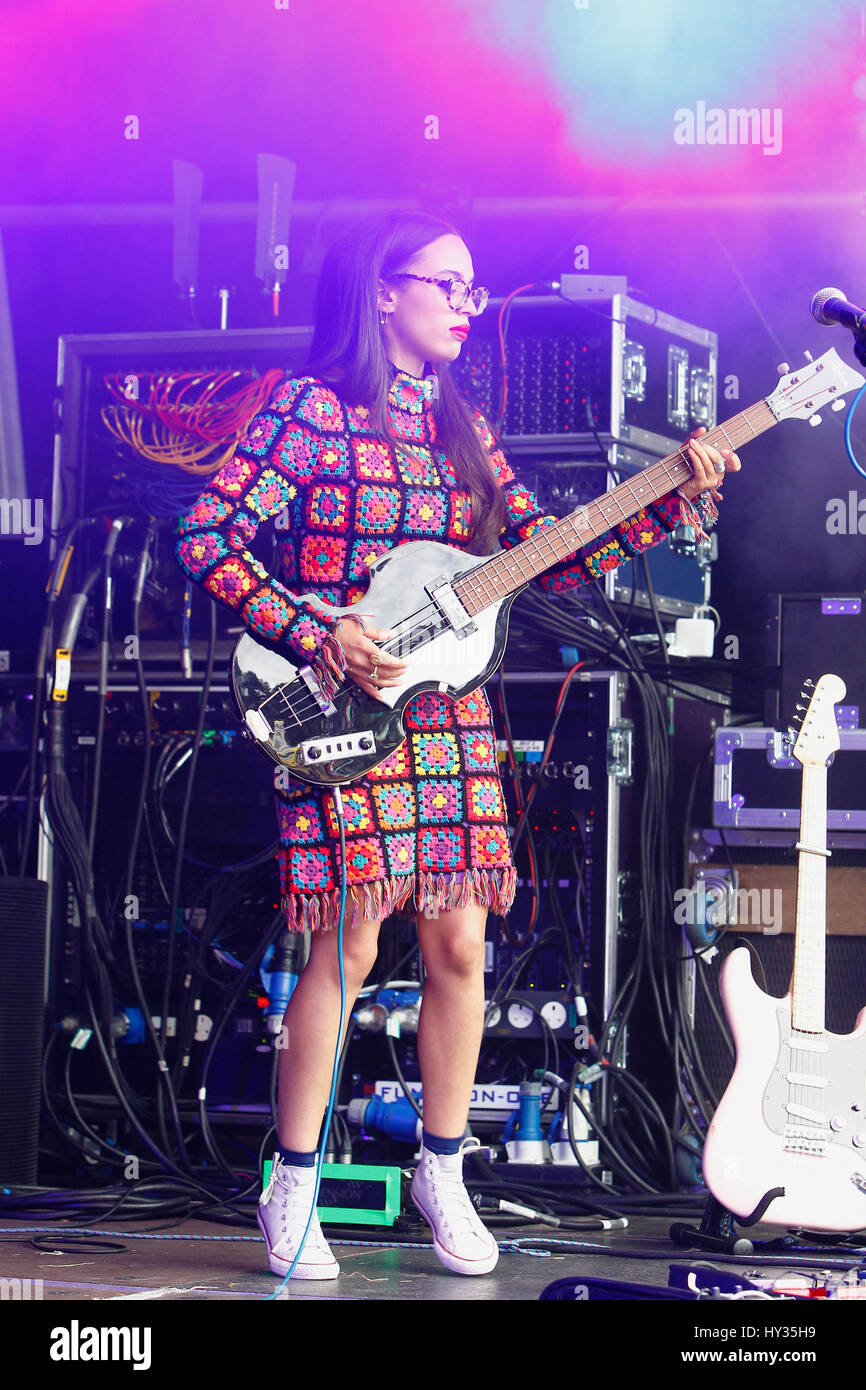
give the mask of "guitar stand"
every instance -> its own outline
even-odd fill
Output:
[[[770,1240],[753,1240],[736,1232],[737,1224],[745,1226],[755,1224],[776,1195],[783,1195],[783,1189],[771,1189],[762,1199],[755,1211],[745,1218],[738,1218],[710,1194],[699,1228],[679,1223],[671,1227],[669,1235],[673,1242],[686,1248],[702,1249],[709,1252],[747,1256],[801,1251],[805,1254],[815,1248],[808,1242],[815,1241],[820,1246],[830,1247],[824,1253],[831,1254],[845,1253],[844,1246],[851,1236],[841,1233],[799,1231],[795,1234],[789,1231]],[[852,1256],[862,1255],[866,1244],[865,1239],[862,1246],[851,1249]]]
[[[784,1189],[771,1189],[764,1195],[756,1208],[748,1217],[738,1218],[710,1194],[699,1228],[679,1223],[670,1228],[670,1238],[674,1243],[687,1247],[702,1249],[712,1252],[746,1256],[765,1251],[789,1248],[796,1243],[793,1236],[783,1236],[770,1241],[754,1241],[736,1231],[737,1224],[748,1226],[757,1223],[772,1200],[783,1193]]]

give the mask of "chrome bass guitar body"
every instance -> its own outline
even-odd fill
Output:
[[[303,782],[338,786],[358,779],[392,754],[406,738],[402,717],[408,703],[421,692],[434,690],[455,700],[479,687],[498,668],[506,648],[510,605],[524,585],[470,617],[454,592],[453,582],[486,564],[485,559],[436,542],[419,541],[395,548],[373,562],[368,590],[358,605],[338,609],[319,604],[329,614],[373,613],[380,629],[394,631],[394,638],[380,645],[408,664],[400,685],[381,690],[382,700],[373,699],[349,680],[330,698],[312,666],[298,668],[274,649],[245,634],[235,646],[232,663],[233,692],[248,728],[263,751]]]

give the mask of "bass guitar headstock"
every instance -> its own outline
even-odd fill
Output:
[[[828,405],[835,411],[845,408],[844,393],[858,390],[866,381],[862,375],[843,361],[832,347],[818,359],[808,361],[796,371],[786,371],[788,364],[782,364],[780,371],[785,371],[774,391],[766,400],[777,419],[793,418],[806,419],[812,424],[820,424],[819,408]]]

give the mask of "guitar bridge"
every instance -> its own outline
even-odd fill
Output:
[[[449,625],[458,639],[463,639],[477,630],[476,624],[459,599],[447,577],[441,576],[425,586],[427,593]]]
[[[814,1156],[826,1156],[828,1149],[828,1138],[825,1130],[813,1130],[806,1126],[787,1124],[784,1131],[784,1151],[795,1153],[808,1154]]]
[[[336,713],[336,707],[323,690],[312,667],[308,665],[299,669],[298,674],[310,692],[321,713],[329,716]]]

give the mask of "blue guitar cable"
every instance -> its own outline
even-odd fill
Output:
[[[321,1180],[323,1156],[329,1134],[336,1095],[336,1087],[346,1008],[346,990],[343,955],[343,935],[347,894],[347,873],[344,811],[340,787],[333,787],[333,798],[339,829],[341,885],[338,927],[338,955],[341,997],[340,1015],[329,1099],[316,1164],[317,1172],[310,1214],[295,1257],[277,1289],[266,1301],[271,1301],[277,1298],[290,1279],[300,1256],[316,1209]]]
[[[866,477],[866,472],[863,467],[858,461],[854,453],[851,436],[853,416],[856,408],[866,390],[866,386],[862,386],[858,391],[851,403],[846,416],[844,431],[844,444],[851,464],[860,475]]]

